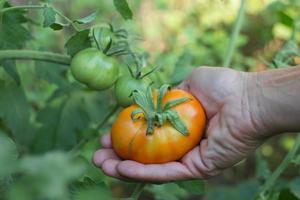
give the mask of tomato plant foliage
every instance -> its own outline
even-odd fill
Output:
[[[176,15],[186,9],[185,4],[177,0],[174,5],[165,1],[135,1],[117,0],[105,2],[76,0],[72,1],[42,1],[35,5],[30,4],[26,5],[13,1],[0,0],[0,200],[45,199],[70,199],[81,200],[127,198],[135,191],[133,187],[142,188],[139,183],[128,183],[105,176],[91,161],[92,154],[99,146],[99,136],[109,131],[121,107],[130,105],[132,101],[130,95],[134,89],[145,89],[152,81],[156,87],[166,83],[176,85],[185,79],[196,65],[219,65],[227,51],[227,46],[238,49],[233,55],[231,60],[235,68],[245,70],[256,70],[257,62],[263,61],[265,68],[286,67],[299,61],[299,26],[300,18],[298,14],[300,1],[275,1],[263,9],[245,16],[245,22],[241,33],[236,35],[229,43],[231,21],[214,22],[214,27],[201,20],[214,15],[213,8],[214,2],[207,2],[208,8],[197,1],[192,2],[198,5],[183,14]],[[245,199],[300,199],[300,190],[299,177],[289,177],[299,175],[300,158],[298,154],[299,137],[282,163],[277,163],[279,159],[275,156],[275,161],[268,162],[264,153],[271,149],[264,146],[250,162],[254,172],[249,172],[251,168],[242,163],[205,185],[203,180],[193,180],[162,184],[146,184],[139,199],[197,199],[201,198],[222,200]],[[113,86],[114,81],[103,91],[97,91],[78,81],[71,71],[70,64],[75,55],[88,48],[95,49],[118,64],[114,79],[120,78],[118,84]],[[272,55],[266,54],[255,61],[249,53],[249,48],[255,55],[277,43],[281,44]],[[145,31],[142,39],[134,32],[142,27]],[[259,39],[261,44],[255,44],[252,30]],[[275,32],[260,31],[266,27]],[[285,38],[285,33],[291,31],[291,37]],[[185,21],[179,20],[186,15]],[[155,22],[152,27],[147,25]],[[289,166],[292,170],[285,170]]]

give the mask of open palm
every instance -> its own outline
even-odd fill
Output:
[[[116,178],[125,179],[154,182],[164,182],[200,178],[208,178],[214,176],[243,159],[259,145],[262,141],[258,133],[258,126],[255,121],[251,112],[251,105],[248,99],[249,89],[248,85],[249,79],[248,75],[242,72],[238,72],[227,68],[211,67],[199,67],[194,70],[188,78],[178,87],[191,93],[201,102],[205,109],[208,121],[205,137],[201,140],[200,144],[190,151],[179,161],[162,164],[143,164],[129,160],[121,160],[114,152],[112,148],[109,134],[102,137],[101,142],[103,148],[95,152],[93,159],[95,165],[101,168],[105,174]]]

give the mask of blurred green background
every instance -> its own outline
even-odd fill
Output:
[[[114,117],[100,130],[95,129],[115,103],[111,90],[100,92],[88,90],[73,79],[67,67],[61,65],[30,61],[16,61],[16,73],[12,76],[4,68],[0,69],[0,199],[80,199],[85,200],[121,198],[128,198],[133,191],[137,183],[129,183],[107,177],[91,163],[92,154],[99,147],[98,136],[109,131]],[[151,78],[158,83],[179,84],[196,66],[222,66],[228,47],[230,37],[240,4],[239,0],[130,0],[129,4],[133,12],[133,19],[125,21],[117,12],[111,0],[52,0],[52,4],[71,19],[83,17],[98,9],[97,19],[93,23],[111,23],[116,27],[125,29],[129,32],[132,43],[136,50],[147,54],[149,66],[163,66],[158,73],[153,74]],[[282,57],[289,57],[289,65],[300,65],[300,57],[290,55],[285,52],[287,43],[290,51],[297,53],[300,40],[300,0],[247,0],[246,11],[241,31],[237,41],[237,47],[230,66],[235,69],[245,71],[259,71],[277,67],[284,67]],[[157,185],[147,185],[139,198],[145,200],[173,200],[182,199],[229,200],[252,199],[259,187],[279,164],[294,144],[294,134],[286,134],[270,139],[246,160],[227,170],[221,175],[193,186],[181,187],[173,183]],[[34,22],[22,26],[29,30],[31,36],[21,38],[24,49],[47,51],[66,54],[64,47],[66,40],[74,33],[71,28],[55,32],[49,28],[44,28],[40,25],[42,21],[41,12],[34,10],[25,15]],[[274,199],[300,199],[300,188],[299,165],[290,165],[272,189],[277,192]],[[42,3],[40,1],[31,1],[11,0],[10,4],[17,5]]]

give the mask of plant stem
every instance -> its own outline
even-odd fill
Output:
[[[21,6],[16,6],[5,8],[1,10],[0,11],[1,15],[2,14],[5,12],[14,10],[18,10],[35,9],[44,9],[48,7],[47,5],[25,5]],[[74,22],[63,14],[58,10],[55,8],[51,6],[57,15],[58,15],[68,22],[76,31],[80,31],[79,29]]]
[[[265,183],[260,189],[256,196],[258,197],[265,194],[274,184],[275,182],[283,171],[285,170],[295,157],[297,153],[300,146],[300,134],[299,132],[294,145],[292,148],[285,157],[284,159],[276,169],[266,181]]]
[[[134,190],[132,194],[130,199],[133,200],[138,200],[138,199],[146,184],[147,183],[141,183],[137,184],[137,185]]]
[[[231,34],[228,48],[226,52],[225,58],[223,64],[224,67],[229,67],[230,63],[231,65],[232,58],[236,45],[237,40],[240,32],[244,16],[245,12],[246,4],[246,0],[241,0],[241,4],[239,10],[233,30]]]
[[[97,127],[96,130],[100,129],[110,118],[118,109],[119,107],[119,105],[117,105],[112,108],[112,109],[106,116],[102,121]]]
[[[113,107],[111,111],[107,114],[100,124],[97,126],[95,130],[97,131],[98,130],[107,122],[114,113],[118,110],[119,106],[120,105],[117,105]],[[84,138],[77,143],[70,151],[71,154],[76,152],[78,149],[89,141],[95,138],[93,135],[92,137],[88,138]],[[98,135],[97,136],[98,138]]]
[[[67,21],[77,32],[80,31],[78,27],[77,27],[75,23],[74,25],[74,22],[63,14],[58,10],[56,8],[52,7],[53,9],[57,14],[58,15]]]
[[[25,5],[23,6],[16,6],[5,8],[0,11],[0,13],[4,13],[8,11],[16,10],[20,10],[33,9],[43,9],[46,7],[43,5]]]
[[[29,50],[0,50],[0,60],[7,59],[16,59],[33,60],[37,60],[42,61],[55,63],[59,64],[68,65],[70,64],[71,58],[68,56],[54,53],[50,52],[45,52]]]

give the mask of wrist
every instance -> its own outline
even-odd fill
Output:
[[[242,79],[244,80],[243,87],[244,92],[242,93],[244,94],[242,98],[246,99],[245,102],[247,102],[247,107],[244,109],[248,109],[244,112],[250,112],[248,113],[250,121],[250,122],[254,130],[255,136],[258,138],[265,138],[270,136],[276,134],[276,130],[273,130],[272,124],[272,120],[269,120],[269,116],[271,115],[265,107],[265,100],[262,96],[263,90],[263,86],[261,82],[261,74],[258,72],[247,72],[243,74],[244,78]]]
[[[299,104],[300,100],[299,90],[300,86],[300,67],[291,67],[291,68],[272,70],[262,72],[250,73],[246,73],[247,79],[246,83],[247,97],[250,105],[251,117],[256,125],[257,128],[260,135],[267,137],[285,132],[295,132],[300,131],[300,108]]]

